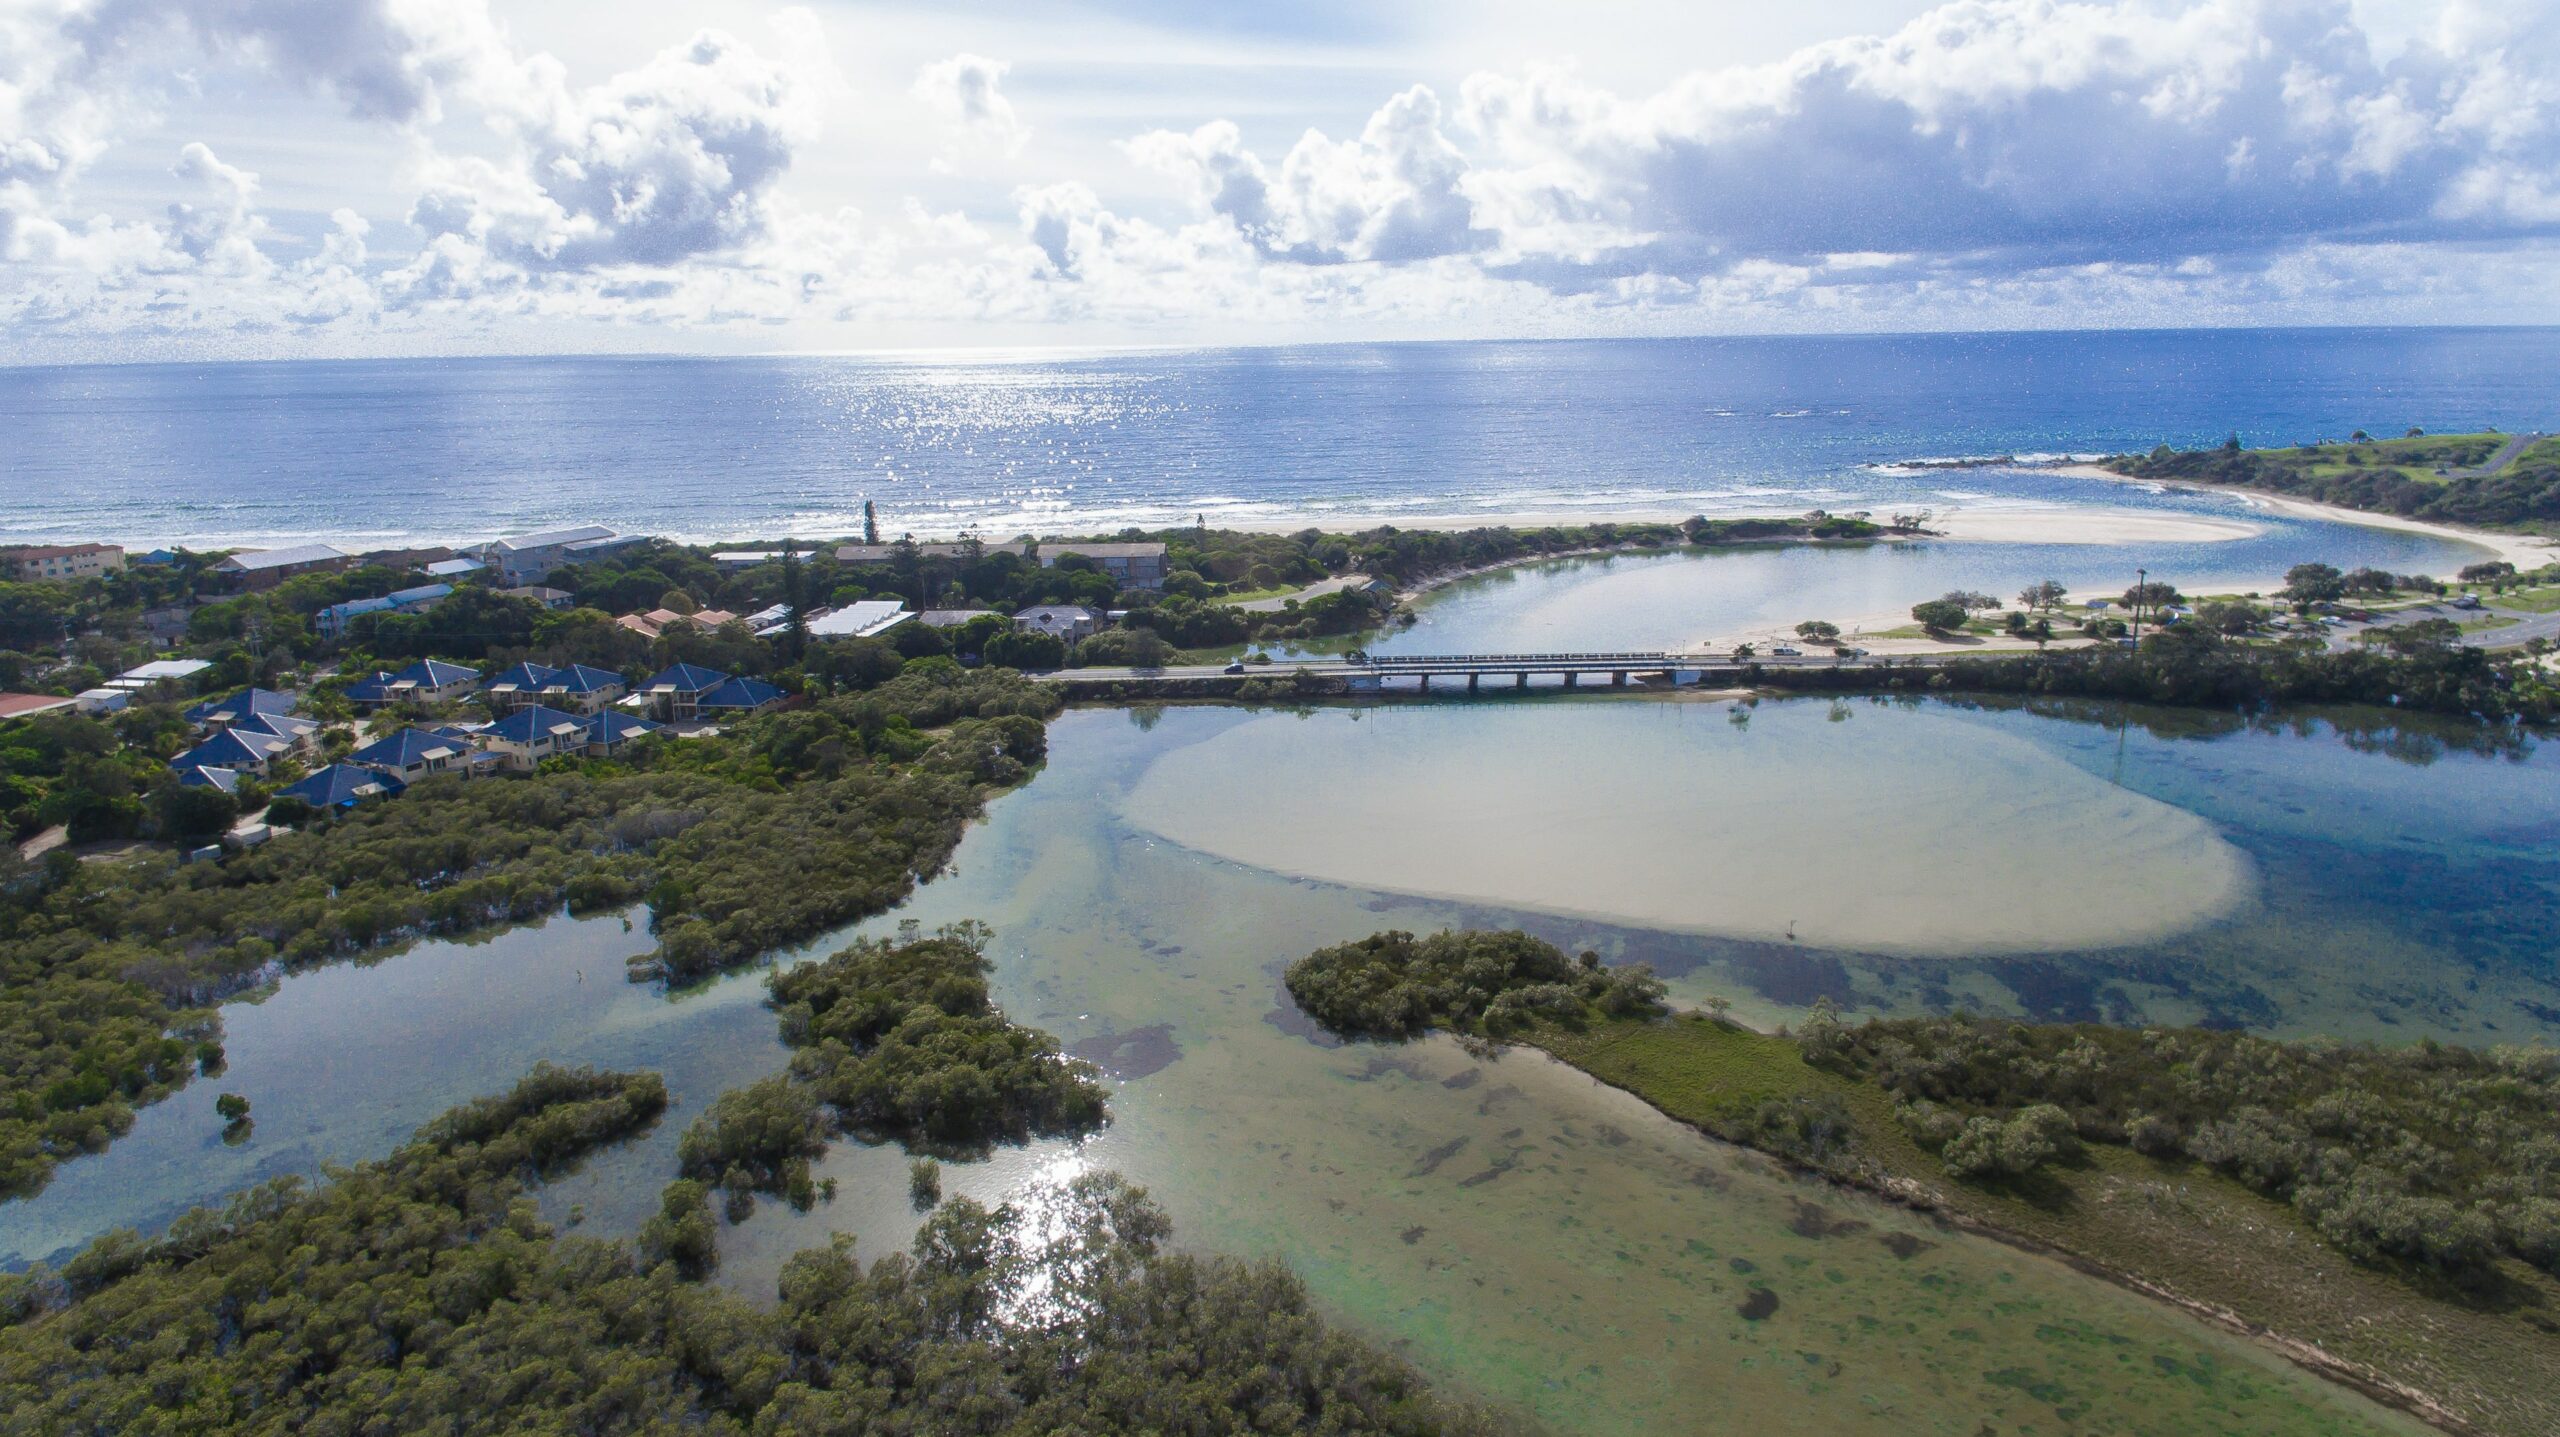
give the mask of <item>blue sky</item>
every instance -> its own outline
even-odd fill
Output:
[[[22,0],[0,10],[0,360],[159,358],[554,350],[740,350],[1291,341],[1374,337],[2560,320],[2560,6],[2528,0],[1965,0],[1942,6],[1862,0],[1784,7],[1455,3],[681,3],[670,0]]]

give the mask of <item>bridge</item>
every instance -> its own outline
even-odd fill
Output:
[[[1300,672],[1337,684],[1344,693],[1428,693],[1436,682],[1476,692],[1489,680],[1512,689],[1527,689],[1533,677],[1555,679],[1568,689],[1602,681],[1615,688],[1640,679],[1674,685],[1741,681],[1749,668],[1929,666],[1935,656],[1839,656],[1832,653],[1738,657],[1728,653],[1660,651],[1568,651],[1479,654],[1361,654],[1342,659],[1313,659],[1246,666],[1240,674],[1230,674],[1223,665],[1182,665],[1156,669],[1100,668],[1062,670],[1038,676],[1045,680],[1070,684],[1169,684],[1224,679],[1286,679]]]

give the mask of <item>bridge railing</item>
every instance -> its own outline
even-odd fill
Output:
[[[1435,655],[1368,655],[1367,667],[1384,669],[1430,667],[1509,666],[1560,664],[1608,666],[1613,665],[1664,665],[1673,662],[1673,656],[1662,652],[1560,652],[1554,653]]]

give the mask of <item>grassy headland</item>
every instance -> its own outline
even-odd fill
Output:
[[[2131,478],[2211,484],[2260,490],[2353,509],[2444,522],[2549,532],[2560,527],[2560,438],[2535,441],[2487,472],[2475,472],[2508,444],[2509,436],[2493,432],[2432,436],[2413,433],[2408,436],[2267,449],[2241,448],[2235,440],[2209,450],[2178,451],[2163,445],[2146,454],[2117,456],[2103,461],[2104,467]]]
[[[2560,1426],[2560,1058],[2551,1052],[2282,1042],[2220,1031],[2025,1024],[1963,1017],[1841,1024],[1825,1007],[1796,1035],[1756,1033],[1703,1014],[1662,1015],[1649,977],[1588,968],[1524,934],[1387,934],[1317,952],[1288,970],[1289,991],[1323,1025],[1349,1035],[1402,1038],[1432,1028],[1537,1047],[1718,1137],[2042,1250],[2272,1341],[2292,1358],[2455,1429],[2536,1434]]]

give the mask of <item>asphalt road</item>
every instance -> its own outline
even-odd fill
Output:
[[[2449,603],[2428,604],[2380,615],[2372,624],[2343,623],[2327,631],[2328,648],[2340,652],[2356,646],[2356,635],[2368,630],[2382,630],[2422,619],[2441,618],[2460,623],[2486,616],[2510,617],[2519,621],[2508,626],[2466,635],[2466,644],[2491,650],[2519,648],[2537,637],[2560,642],[2560,612],[2544,613],[2505,609],[2490,601],[2478,610],[2457,609]]]

